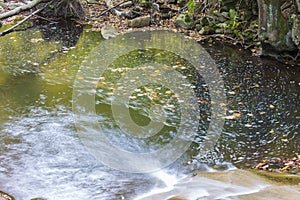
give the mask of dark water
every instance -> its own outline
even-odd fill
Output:
[[[263,159],[268,158],[279,157],[283,158],[294,157],[299,154],[300,144],[300,105],[300,71],[299,67],[284,65],[269,58],[260,58],[249,56],[248,52],[243,52],[237,53],[236,49],[234,50],[228,47],[207,49],[215,59],[223,76],[227,91],[228,111],[228,115],[233,115],[236,113],[242,114],[234,120],[227,120],[224,129],[218,149],[219,152],[225,160],[229,160],[238,166],[251,166]]]
[[[20,199],[28,199],[36,197],[43,197],[49,199],[131,199],[135,196],[148,191],[154,186],[158,187],[164,183],[149,175],[126,173],[111,169],[98,162],[84,146],[78,136],[72,109],[72,100],[73,84],[80,65],[92,50],[102,42],[100,35],[82,27],[74,30],[63,30],[63,33],[78,35],[69,42],[65,42],[71,38],[57,37],[50,38],[40,26],[40,31],[34,29],[10,34],[0,38],[0,156],[0,188]],[[174,135],[183,110],[177,109],[180,103],[173,92],[159,84],[150,84],[136,88],[128,105],[133,121],[142,126],[147,126],[152,119],[149,113],[154,112],[151,108],[153,102],[159,105],[167,104],[166,112],[168,117],[159,136],[137,142],[129,139],[120,132],[112,114],[110,101],[114,98],[112,88],[118,78],[128,71],[127,66],[135,67],[142,63],[154,59],[166,65],[179,66],[178,72],[186,75],[194,87],[201,113],[200,126],[192,139],[192,144],[183,158],[173,164],[169,171],[178,175],[202,168],[204,163],[226,168],[226,163],[230,163],[238,167],[252,166],[262,159],[276,157],[293,157],[299,153],[300,145],[299,123],[300,117],[300,68],[284,65],[272,60],[253,57],[248,53],[218,43],[211,46],[204,44],[208,52],[214,60],[223,78],[227,98],[226,109],[225,124],[221,135],[214,149],[207,156],[197,153],[211,116],[210,95],[203,79],[194,74],[194,70],[187,61],[174,54],[167,53],[154,49],[135,51],[116,60],[98,83],[95,101],[97,116],[112,140],[117,144],[123,145],[127,150],[148,151],[149,146],[154,149],[169,142]],[[60,28],[53,25],[50,29],[55,32]],[[157,116],[159,121],[162,116]]]

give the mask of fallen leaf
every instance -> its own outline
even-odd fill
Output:
[[[271,133],[275,133],[275,131],[276,130],[272,129],[268,132]]]
[[[275,107],[275,106],[271,104],[270,103],[269,108],[274,109]]]
[[[232,120],[240,117],[241,115],[241,113],[235,113],[229,116],[226,116],[223,118],[228,119]]]

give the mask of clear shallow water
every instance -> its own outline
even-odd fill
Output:
[[[64,38],[58,37],[51,38],[35,30],[15,33],[0,38],[0,136],[0,188],[20,199],[28,199],[36,197],[43,197],[49,199],[123,199],[129,199],[145,194],[154,188],[172,187],[176,181],[165,174],[154,175],[130,174],[110,169],[97,161],[85,148],[77,135],[72,109],[72,86],[80,64],[92,49],[102,41],[99,34],[84,30],[81,35],[78,34],[77,42],[71,44],[64,42]],[[218,47],[208,47],[206,51],[210,52],[223,76],[227,93],[228,108],[227,115],[232,117],[227,118],[222,136],[215,149],[209,156],[197,155],[197,149],[202,137],[196,137],[191,147],[183,157],[166,171],[173,176],[181,177],[195,170],[211,170],[204,163],[226,169],[231,166],[223,162],[231,163],[239,167],[252,166],[261,159],[269,157],[292,157],[299,152],[300,138],[299,134],[300,104],[300,69],[288,67],[273,61],[260,59],[227,47],[216,45]],[[168,95],[161,95],[162,100],[167,99],[170,95],[166,88],[160,88],[156,85],[146,88],[140,88],[135,94],[138,98],[129,105],[137,123],[149,122],[148,114],[151,102],[148,96],[137,96],[141,91],[151,95],[151,99],[163,92]],[[114,80],[112,78],[104,84],[99,84],[96,100],[96,109],[100,120],[106,119],[106,127],[112,132],[117,131],[110,112],[110,87]],[[131,57],[119,62],[111,69],[122,69],[130,60],[134,66],[148,59],[157,59],[164,58],[166,63],[184,62],[175,56],[155,51],[133,52]],[[202,99],[203,113],[203,127],[207,126],[209,115],[209,95],[200,77],[196,77],[192,80],[198,81],[198,96]],[[172,121],[166,123],[166,132],[173,130],[180,111],[175,110]],[[168,141],[168,135],[161,134],[160,139],[145,141],[151,144],[163,144]],[[105,76],[114,77],[127,70],[109,70]],[[170,106],[178,103],[175,97]],[[191,71],[181,70],[182,73],[190,74]],[[76,48],[67,49],[74,44]],[[199,129],[199,136],[204,133]]]

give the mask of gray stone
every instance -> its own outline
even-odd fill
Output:
[[[118,33],[115,27],[109,26],[103,26],[101,29],[101,34],[104,39],[108,39],[116,37],[118,34]]]
[[[146,16],[138,17],[129,21],[128,24],[130,27],[134,28],[145,27],[150,25],[150,15],[148,15]]]
[[[294,3],[295,1],[295,6],[298,13],[300,13],[300,0],[295,0]]]
[[[300,16],[294,15],[293,16],[294,19],[293,20],[292,35],[292,39],[295,44],[299,47],[300,47]]]
[[[184,29],[192,29],[194,28],[194,24],[193,22],[188,15],[184,14],[180,14],[176,19],[174,23],[175,23],[176,26]]]
[[[206,27],[202,27],[199,32],[200,35],[205,35],[210,34],[210,30],[209,26],[204,26]]]

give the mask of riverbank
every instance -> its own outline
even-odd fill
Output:
[[[115,1],[103,1],[89,0],[82,3],[86,13],[85,17],[81,19],[75,19],[78,23],[92,26],[94,31],[99,31],[105,26],[113,27],[120,33],[124,33],[137,30],[155,30],[160,29],[169,30],[182,33],[198,41],[209,40],[217,40],[229,44],[237,45],[241,48],[247,49],[250,54],[256,56],[269,56],[289,65],[300,65],[299,61],[300,57],[296,52],[277,52],[270,49],[262,49],[263,45],[259,35],[259,31],[258,10],[257,5],[254,1],[246,2],[240,2],[238,7],[230,7],[217,3],[211,3],[204,1],[177,1],[167,0],[169,1],[158,0],[154,2],[142,1],[135,2],[130,0],[126,1],[117,0]],[[60,19],[48,18],[49,12],[46,10],[33,16],[33,17],[50,22]],[[12,21],[13,17],[2,22],[6,23]]]

